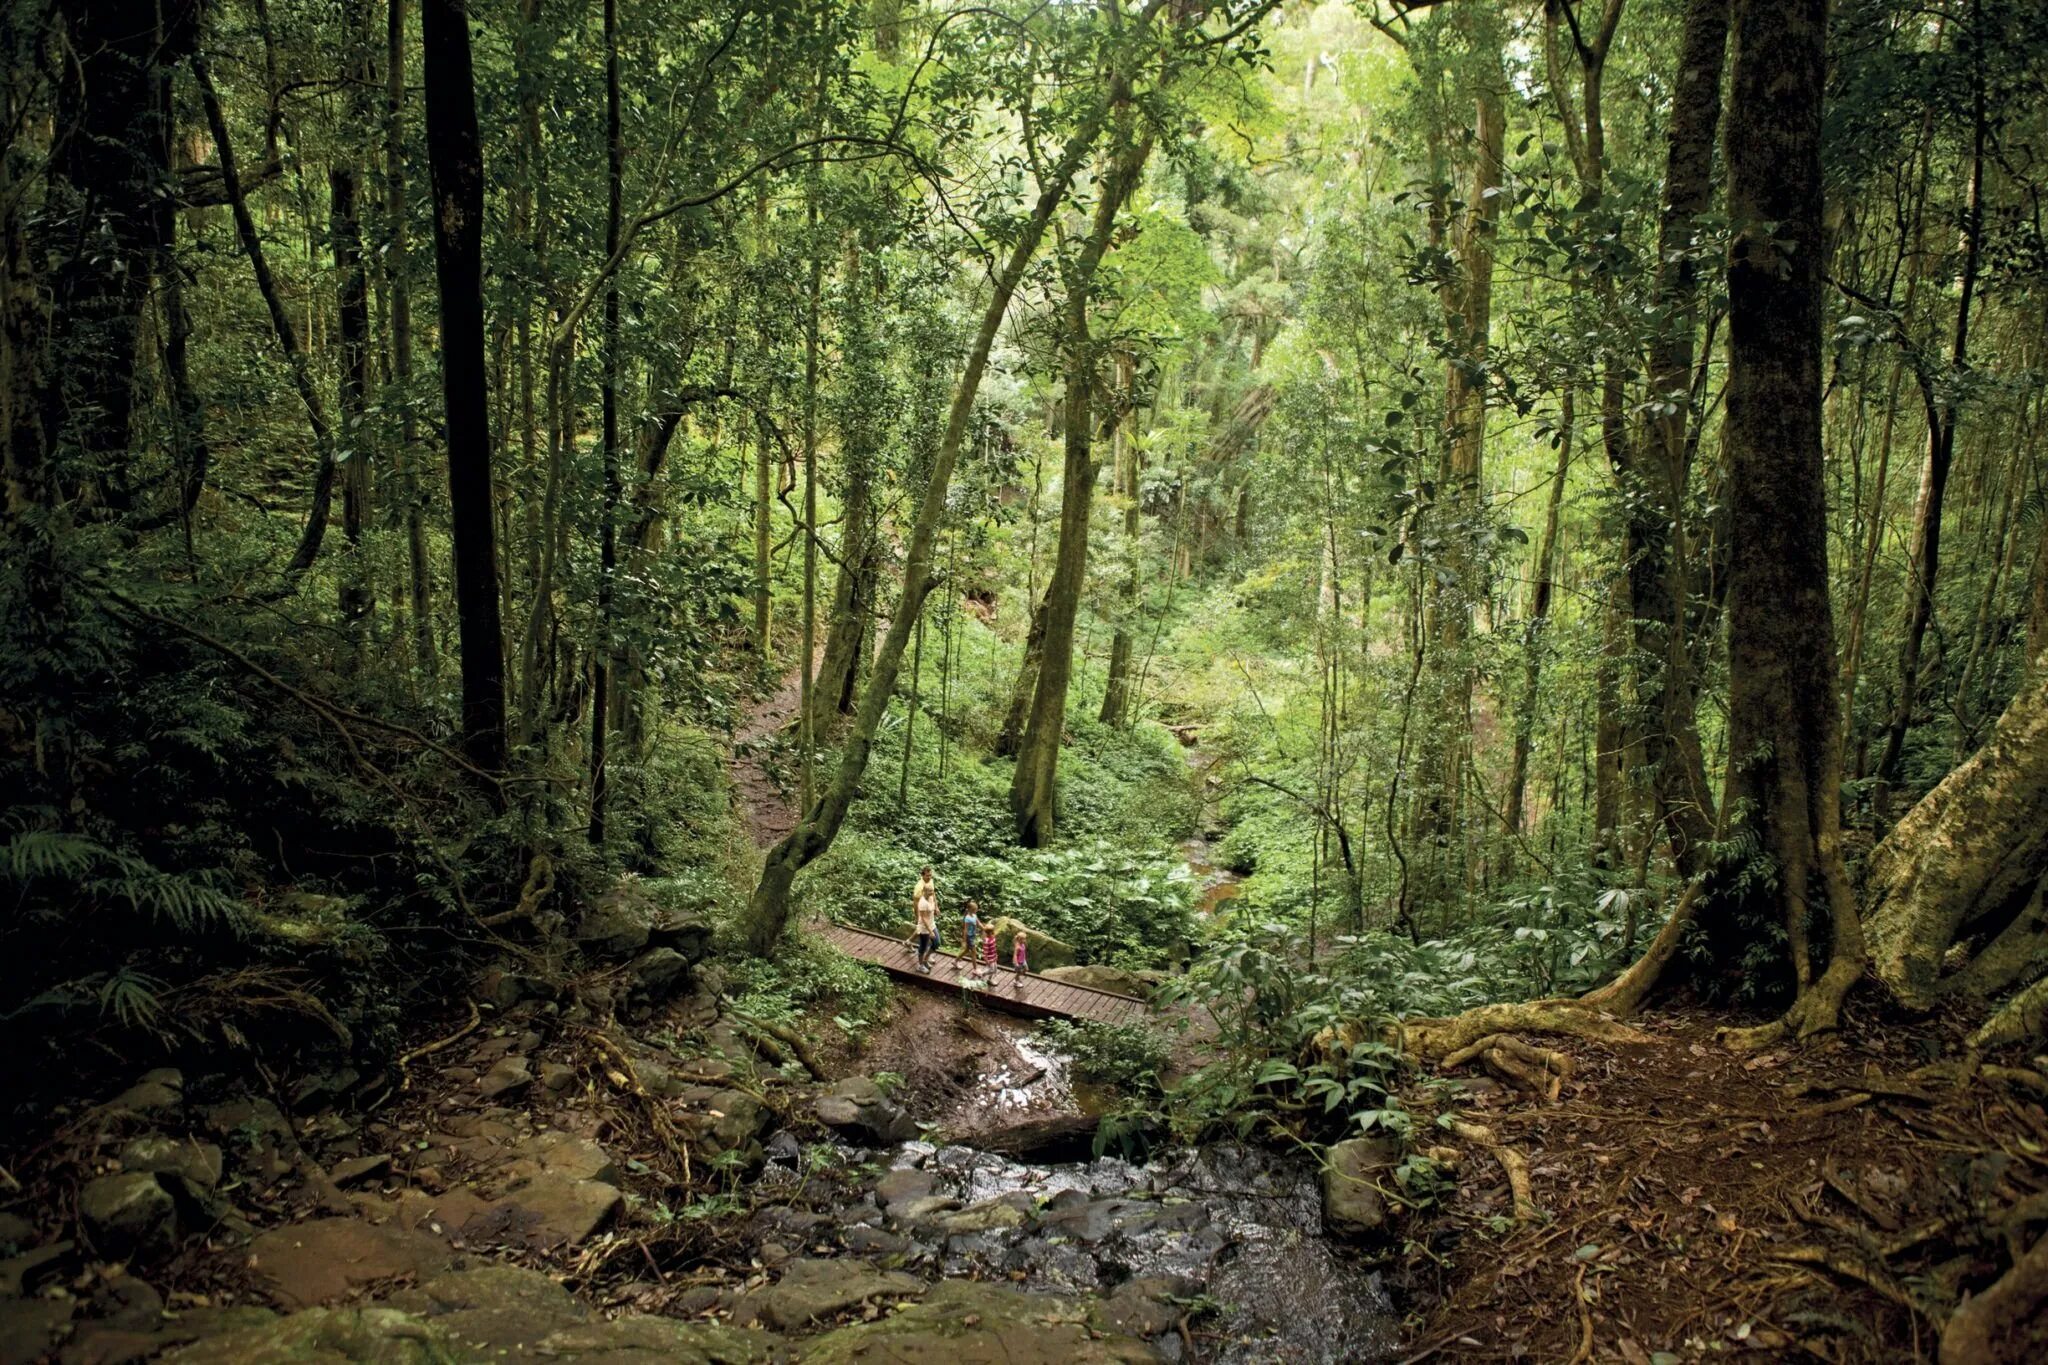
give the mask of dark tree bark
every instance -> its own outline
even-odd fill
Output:
[[[501,771],[505,762],[504,651],[499,599],[482,294],[483,161],[477,118],[468,21],[462,0],[423,0],[421,15],[425,122],[433,194],[456,605],[459,631],[464,745],[470,759],[487,772]]]
[[[105,511],[122,514],[133,502],[130,453],[141,317],[156,272],[171,243],[173,196],[168,88],[173,64],[190,51],[196,32],[196,4],[183,0],[153,8],[65,0],[54,7],[62,25],[64,54],[51,105],[52,132],[42,246],[49,281],[47,363],[37,369],[41,433],[20,451],[9,448],[10,482],[43,485],[35,500],[47,503],[58,490],[47,469],[30,469],[61,456],[63,497],[87,494]]]
[[[1103,704],[1099,716],[1101,723],[1121,728],[1128,723],[1132,688],[1133,628],[1140,598],[1141,521],[1138,494],[1139,474],[1137,445],[1132,436],[1136,407],[1134,399],[1135,363],[1128,350],[1116,355],[1116,398],[1120,408],[1115,433],[1114,470],[1118,493],[1124,498],[1123,530],[1125,538],[1126,572],[1120,591],[1119,613],[1112,637]],[[1237,500],[1237,539],[1242,545],[1247,499],[1241,491]]]
[[[1833,1028],[1843,997],[1864,968],[1864,941],[1842,858],[1839,815],[1842,741],[1829,584],[1821,436],[1821,109],[1825,78],[1826,0],[1736,0],[1731,9],[1733,75],[1727,144],[1729,213],[1736,227],[1729,267],[1729,369],[1726,428],[1732,546],[1727,614],[1730,661],[1726,861],[1716,870],[1699,916],[1711,957],[1724,972],[1754,952],[1755,921],[1769,915],[1786,925],[1793,1004],[1767,1035]],[[1825,970],[1817,971],[1809,924],[1829,931]]]
[[[359,203],[360,171],[355,159],[356,147],[344,144],[330,168],[330,242],[337,278],[337,327],[340,355],[339,410],[343,533],[349,552],[339,595],[344,620],[358,623],[369,615],[373,601],[364,542],[371,497],[369,428],[366,422],[369,396],[369,306]],[[368,47],[367,8],[363,0],[351,0],[342,7],[348,46],[343,66],[349,89],[348,106],[356,131],[362,131],[372,119],[370,95],[373,72]]]

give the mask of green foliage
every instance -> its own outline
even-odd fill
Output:
[[[890,995],[887,975],[809,937],[799,935],[786,942],[772,959],[735,953],[726,963],[726,991],[740,1012],[768,1023],[792,1023],[815,1007],[844,1018],[858,1030],[874,1020]]]
[[[1050,1020],[1040,1030],[1052,1044],[1070,1059],[1073,1078],[1083,1083],[1111,1089],[1133,1100],[1157,1095],[1170,1053],[1166,1042],[1151,1027],[1140,1024],[1107,1024],[1095,1021]]]

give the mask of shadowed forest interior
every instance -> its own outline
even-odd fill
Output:
[[[0,1361],[967,1360],[2039,1361],[2048,1336],[2048,8],[2019,0],[0,0],[0,791]]]

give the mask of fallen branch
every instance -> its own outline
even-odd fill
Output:
[[[463,1026],[451,1034],[401,1054],[397,1063],[401,1078],[400,1091],[409,1091],[411,1079],[409,1068],[411,1062],[449,1047],[477,1028],[480,1021],[480,1010],[475,1001],[468,1001],[469,1019]]]

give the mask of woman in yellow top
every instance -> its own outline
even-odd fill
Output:
[[[932,867],[925,866],[914,895],[914,908],[917,963],[919,971],[929,975],[931,969],[929,960],[938,943],[937,924],[938,906]]]

